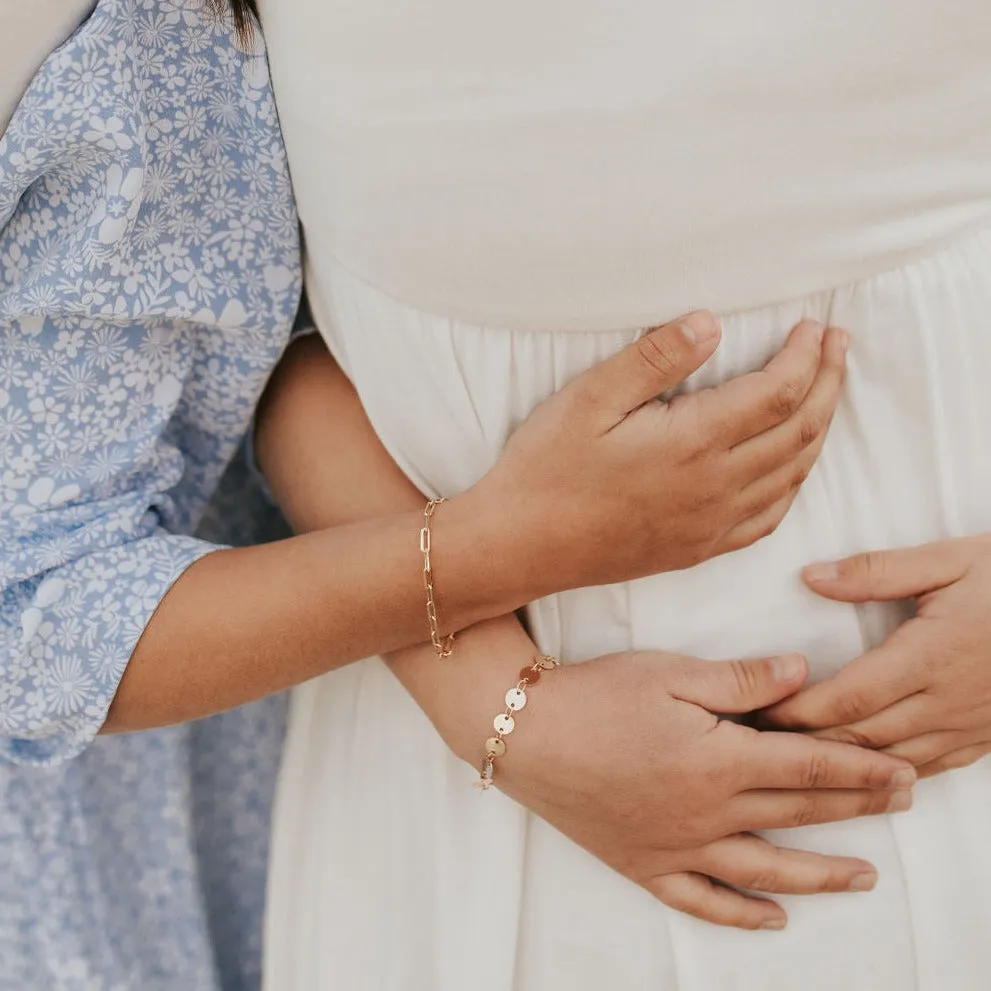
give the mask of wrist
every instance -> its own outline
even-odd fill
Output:
[[[510,493],[487,478],[447,503],[438,514],[437,541],[446,540],[453,558],[453,569],[464,577],[457,592],[453,583],[440,592],[449,599],[450,613],[467,618],[462,626],[513,611],[550,594],[589,584],[591,545],[578,523],[565,513],[549,514],[524,493]]]
[[[539,534],[521,522],[521,512],[508,500],[475,487],[445,502],[436,512],[433,536],[438,607],[444,625],[459,630],[491,618],[508,614],[553,590],[544,586],[543,554]]]
[[[485,740],[493,735],[493,717],[504,708],[506,691],[517,683],[520,669],[531,663],[538,651],[514,616],[506,616],[465,629],[458,637],[454,657],[440,663],[428,644],[393,653],[386,658],[387,664],[431,721],[441,737],[454,754],[477,769],[484,754]]]

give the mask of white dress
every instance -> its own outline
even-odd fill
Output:
[[[310,288],[318,321],[393,456],[425,492],[454,494],[486,472],[510,433],[541,399],[651,325],[697,305],[720,310],[725,341],[692,385],[712,385],[761,364],[803,315],[844,326],[852,333],[848,384],[823,455],[781,528],[761,544],[686,572],[553,596],[530,609],[540,647],[573,663],[615,649],[660,647],[711,658],[803,650],[821,679],[877,641],[904,615],[897,606],[848,606],[815,599],[796,578],[802,564],[856,551],[991,530],[991,13],[984,0],[789,0],[597,3],[592,0],[456,0],[274,0],[261,6],[308,246]],[[912,812],[771,835],[782,843],[871,859],[881,874],[874,893],[782,898],[791,922],[783,934],[719,929],[669,910],[500,794],[472,790],[473,769],[456,760],[380,661],[371,659],[297,689],[277,811],[267,937],[268,991],[986,991],[991,971],[991,761],[920,783]]]

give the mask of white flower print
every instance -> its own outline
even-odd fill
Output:
[[[100,91],[106,87],[111,66],[105,59],[99,57],[95,51],[83,52],[77,63],[66,68],[64,85],[67,92],[78,99],[82,103],[91,101]]]
[[[120,117],[112,116],[105,120],[95,116],[89,119],[89,129],[84,134],[84,138],[102,148],[109,150],[129,150],[133,145],[133,138],[126,133],[124,121]]]
[[[98,368],[104,369],[120,360],[124,355],[126,348],[126,341],[122,330],[111,325],[106,325],[95,328],[87,337],[86,349],[89,360]]]
[[[180,137],[189,141],[197,141],[205,132],[207,124],[207,111],[205,107],[198,106],[183,108],[176,115],[175,123]]]
[[[84,665],[78,653],[61,655],[47,670],[47,688],[48,702],[59,714],[66,715],[77,713],[85,706],[93,689],[93,677],[88,667]]]
[[[60,331],[53,346],[56,351],[64,351],[71,358],[75,358],[79,352],[85,336],[81,330]]]
[[[0,410],[0,451],[8,451],[12,446],[22,444],[28,434],[30,428],[28,418],[24,411],[15,407],[10,407]]]
[[[281,704],[274,700],[193,727],[94,741],[135,644],[164,595],[186,568],[216,545],[191,536],[247,428],[258,396],[285,343],[299,294],[299,248],[286,166],[262,54],[238,52],[228,22],[214,18],[205,0],[97,0],[92,16],[49,58],[30,85],[0,144],[0,708],[0,985],[4,991],[174,991],[249,991],[259,985],[259,943],[267,816],[278,756]],[[248,536],[261,514],[221,513],[223,523]],[[204,939],[204,912],[215,942]],[[224,771],[200,780],[200,768]]]

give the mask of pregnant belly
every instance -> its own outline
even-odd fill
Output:
[[[874,547],[894,546],[991,529],[991,475],[988,452],[991,394],[982,383],[983,370],[991,367],[991,338],[984,328],[991,309],[991,233],[981,233],[912,265],[828,292],[724,319],[724,339],[717,354],[685,387],[709,387],[762,364],[782,343],[790,327],[804,315],[842,326],[851,333],[848,380],[824,452],[784,523],[774,535],[751,548],[692,569],[605,589],[577,590],[535,605],[532,618],[543,647],[574,661],[624,647],[661,647],[714,658],[796,650],[808,652],[815,677],[826,675],[884,634],[902,615],[897,607],[852,607],[815,599],[797,580],[805,563]],[[319,291],[318,321],[358,389],[376,429],[397,461],[425,491],[450,494],[475,482],[495,460],[508,435],[542,399],[634,337],[636,331],[586,334],[509,332],[461,324],[413,310],[385,296],[338,268]]]
[[[991,877],[991,763],[921,782],[912,813],[805,828],[774,835],[782,845],[868,858],[882,879],[874,894],[783,898],[791,925],[768,943],[751,933],[716,929],[663,908],[509,801],[481,801],[469,787],[474,771],[450,756],[428,721],[381,664],[370,660],[297,689],[277,814],[269,945],[271,988],[388,986],[385,973],[428,974],[431,991],[538,991],[621,987],[646,991],[792,991],[978,990],[991,961],[986,941],[991,911],[976,879]],[[617,586],[564,593],[534,604],[531,611],[538,639],[569,662],[626,646],[657,647],[716,658],[803,649],[821,678],[850,659],[900,619],[896,607],[858,609],[817,600],[801,587],[796,572],[807,561],[873,546],[901,544],[991,528],[986,425],[991,404],[981,376],[991,365],[991,340],[982,328],[991,303],[991,235],[981,235],[912,266],[825,294],[729,318],[718,354],[688,387],[709,386],[762,363],[802,314],[834,322],[851,331],[850,373],[843,401],[819,464],[778,532],[751,548],[686,571]],[[453,493],[477,480],[497,456],[507,436],[536,403],[635,334],[518,334],[461,325],[407,309],[339,270],[321,289],[318,319],[394,457],[426,492]],[[389,954],[363,936],[385,933]],[[423,948],[443,948],[425,964]]]

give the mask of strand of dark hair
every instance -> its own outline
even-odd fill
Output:
[[[213,6],[219,14],[223,14],[227,9],[231,11],[237,32],[241,38],[249,37],[257,13],[256,0],[211,0]]]

